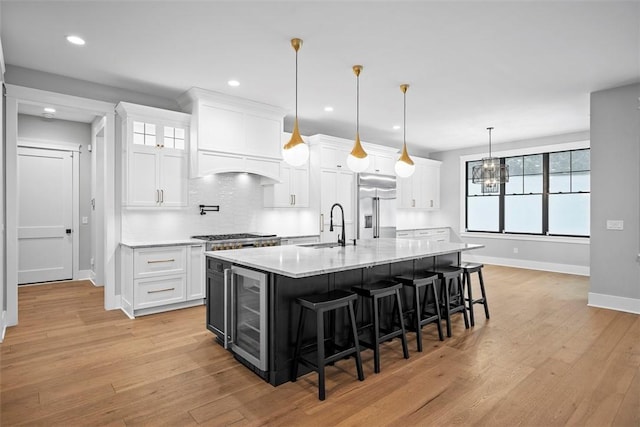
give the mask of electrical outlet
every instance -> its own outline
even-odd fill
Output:
[[[94,259],[92,256],[90,259],[90,265],[93,266],[94,266]]]
[[[84,216],[82,218],[82,224],[88,224],[88,217]]]
[[[622,220],[607,220],[606,222],[606,226],[608,230],[623,230],[624,228],[624,221]]]
[[[516,254],[520,253],[519,252],[519,249],[516,247],[513,248],[513,253]]]

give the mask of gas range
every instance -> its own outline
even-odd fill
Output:
[[[280,237],[273,235],[268,235],[249,233],[235,233],[231,234],[209,235],[192,236],[192,238],[206,241],[205,248],[208,251],[235,249],[239,249],[253,247],[278,246],[280,245]]]

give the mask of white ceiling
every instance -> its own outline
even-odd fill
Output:
[[[2,1],[0,8],[5,63],[173,99],[193,86],[280,106],[289,111],[286,123],[289,128],[294,110],[294,52],[288,41],[295,36],[305,40],[299,55],[299,115],[302,134],[322,133],[349,138],[355,135],[355,77],[350,68],[356,63],[365,66],[360,79],[360,130],[362,140],[400,147],[403,132],[391,128],[402,123],[402,95],[399,84],[410,83],[407,99],[407,139],[409,151],[430,152],[487,144],[486,126],[494,126],[493,139],[495,143],[587,130],[589,126],[589,92],[640,81],[640,2],[520,1],[497,2],[359,1],[162,1]],[[81,48],[67,44],[64,36],[74,33],[86,38],[87,44]],[[241,82],[240,87],[232,88],[225,83],[233,77]],[[334,107],[332,114],[322,110],[327,104]]]

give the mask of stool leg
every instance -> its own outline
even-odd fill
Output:
[[[396,303],[395,305],[397,308],[398,317],[402,333],[401,332],[401,336],[403,351],[403,355],[405,359],[409,359],[408,347],[406,333],[404,326],[401,301],[400,296],[399,290],[397,288],[395,293]],[[395,308],[394,311],[395,313]]]
[[[484,283],[483,278],[482,271],[481,268],[478,272],[481,290],[482,297],[484,302],[483,302],[486,319],[490,318],[487,299],[485,291]]]
[[[448,280],[444,277],[441,281],[442,285],[443,284],[445,316],[446,320],[447,338],[452,336],[451,328],[450,305],[450,286],[452,279]]]
[[[419,298],[420,298],[419,293],[419,289],[417,286],[413,288],[414,290],[414,314],[416,334],[417,346],[418,353],[423,351],[422,343],[421,324],[421,312]]]
[[[364,376],[362,366],[362,361],[361,359],[359,342],[353,305],[351,301],[349,301],[348,309],[354,342],[356,353],[356,364],[359,381],[364,381]]]
[[[474,305],[473,301],[472,290],[471,277],[469,271],[464,270],[463,277],[463,287],[466,283],[467,288],[468,300],[468,306],[471,326],[475,326]]]
[[[441,322],[441,315],[439,299],[438,295],[438,291],[436,288],[436,281],[432,282],[434,296],[436,313],[437,315],[437,327],[439,338],[440,341],[444,341]],[[428,287],[425,291],[426,292],[428,291]]]
[[[374,372],[379,374],[380,370],[380,353],[379,314],[379,300],[377,296],[372,297],[373,320],[374,350]]]
[[[324,335],[324,312],[320,309],[317,313],[317,329],[316,333],[317,339],[317,364],[318,380],[319,396],[319,400],[325,400],[325,358]]]
[[[465,325],[465,329],[469,329],[469,321],[467,313],[467,310],[464,299],[464,285],[460,277],[461,276],[457,276],[458,294],[459,294],[460,304],[461,304],[463,309],[462,312],[464,320]]]
[[[300,351],[302,343],[302,338],[304,327],[304,318],[305,320],[304,311],[304,307],[300,306],[300,313],[299,317],[296,344],[293,361],[291,377],[291,381],[294,382],[297,380],[298,372],[298,363],[300,355]]]

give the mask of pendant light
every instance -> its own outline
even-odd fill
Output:
[[[282,153],[285,162],[293,166],[299,166],[305,163],[309,156],[309,149],[307,144],[303,140],[300,134],[298,126],[298,52],[303,43],[301,39],[297,38],[293,38],[291,41],[291,45],[296,52],[295,85],[295,118],[293,131],[289,142],[283,146]]]
[[[358,65],[353,65],[353,71],[356,76],[357,85],[356,86],[357,91],[356,102],[356,135],[353,148],[347,159],[347,165],[352,171],[357,173],[365,171],[369,165],[369,158],[361,144],[359,134],[359,76],[364,66]]]
[[[406,140],[406,93],[409,87],[409,84],[403,84],[399,86],[403,94],[403,146],[401,154],[394,167],[395,171],[398,176],[403,178],[410,177],[415,171],[415,166],[413,161],[409,156],[407,151]]]
[[[499,158],[493,158],[491,155],[491,133],[494,127],[488,127],[489,135],[489,157],[482,159],[482,163],[473,167],[472,172],[472,182],[475,184],[481,184],[483,193],[498,193],[500,190],[500,184],[507,183],[509,180],[509,170],[507,165],[501,163]]]

